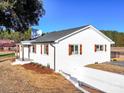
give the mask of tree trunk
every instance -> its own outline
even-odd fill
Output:
[[[24,40],[24,36],[22,35],[24,35],[21,31],[19,36],[20,38],[20,44],[21,42],[22,41]],[[22,45],[21,49],[22,47],[22,61],[24,61],[24,45]]]

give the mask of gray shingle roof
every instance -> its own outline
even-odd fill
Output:
[[[42,36],[39,37],[32,42],[35,43],[40,43],[53,42],[61,38],[74,32],[88,26],[89,25],[84,25],[86,26],[83,26],[75,28],[68,29],[64,30],[51,32]]]

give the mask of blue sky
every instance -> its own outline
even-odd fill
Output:
[[[122,32],[124,32],[124,0],[43,0],[44,2],[44,7],[46,11],[46,13],[44,17],[39,21],[39,26],[35,26],[34,28],[42,29],[44,32],[55,31],[63,29],[76,27],[85,25],[90,24],[96,27],[97,29],[101,30],[116,30]]]

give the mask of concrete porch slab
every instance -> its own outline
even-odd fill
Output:
[[[21,59],[16,59],[15,62],[11,63],[11,65],[22,65],[26,64],[31,63],[31,60],[26,60],[22,61]]]

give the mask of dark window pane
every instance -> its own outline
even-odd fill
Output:
[[[78,45],[75,45],[75,54],[78,54]]]

